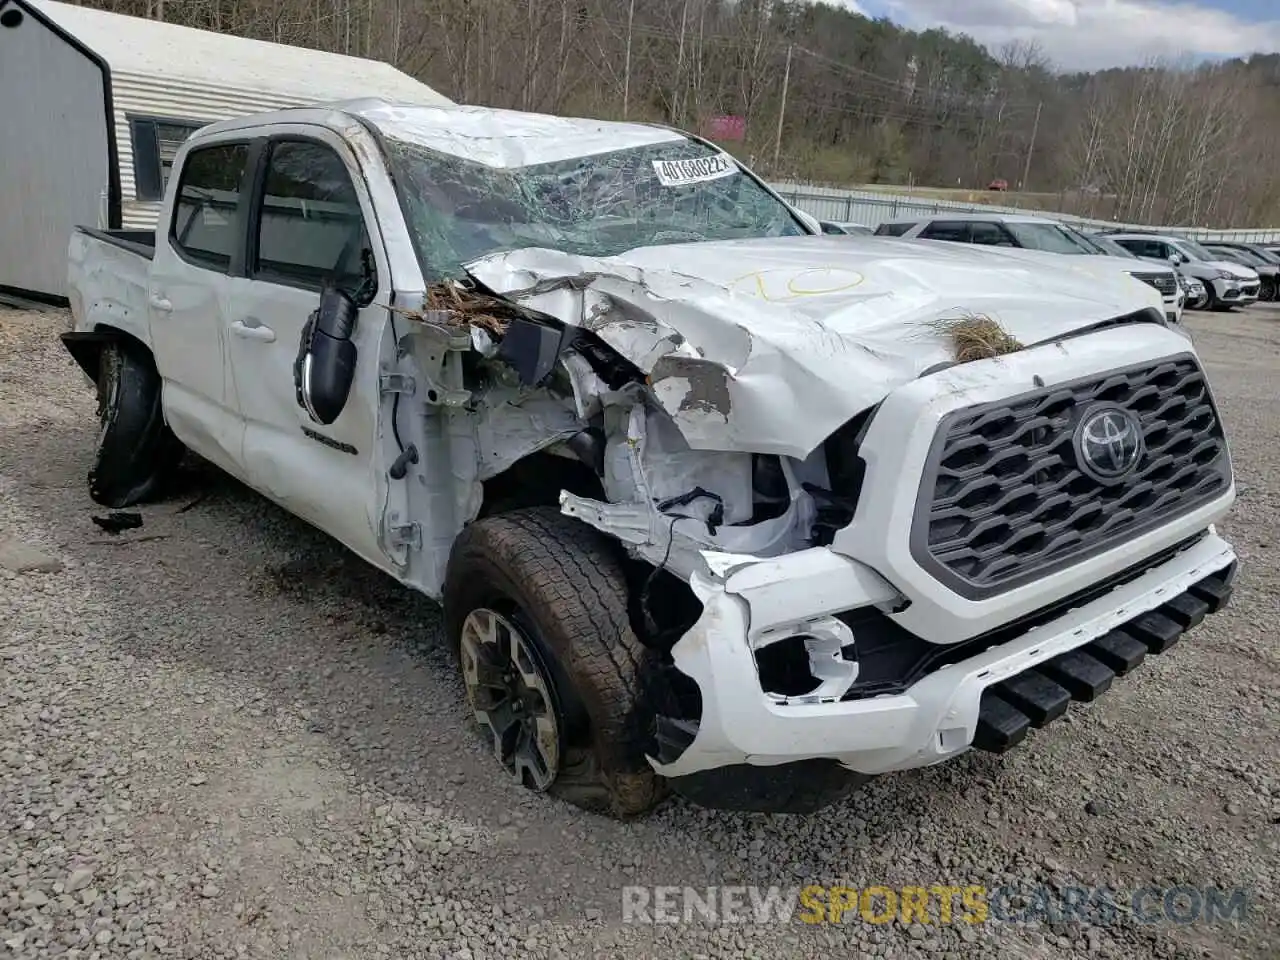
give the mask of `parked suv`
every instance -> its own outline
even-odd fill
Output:
[[[1192,240],[1158,234],[1119,232],[1109,232],[1107,236],[1137,255],[1146,259],[1165,260],[1175,265],[1181,271],[1204,281],[1208,298],[1204,308],[1211,310],[1229,309],[1233,306],[1254,303],[1258,298],[1261,285],[1259,274],[1252,268],[1223,259]]]
[[[1261,284],[1258,299],[1265,301],[1276,300],[1278,280],[1280,276],[1280,258],[1267,251],[1249,244],[1212,241],[1205,241],[1202,245],[1211,252],[1223,258],[1254,269],[1259,275]]]
[[[1174,270],[1168,266],[1136,266],[1130,258],[1110,256],[1085,236],[1051,219],[1026,216],[1010,216],[979,214],[960,214],[919,220],[885,222],[877,228],[876,235],[967,243],[1053,254],[1096,257],[1107,264],[1157,289],[1163,301],[1167,318],[1175,322],[1180,320],[1185,297]]]
[[[1200,310],[1204,308],[1207,302],[1208,296],[1204,282],[1198,278],[1189,275],[1178,268],[1174,268],[1184,295],[1184,305],[1186,309]],[[1081,234],[1092,244],[1098,247],[1101,252],[1113,256],[1135,258],[1147,262],[1162,265],[1168,261],[1158,258],[1139,257],[1104,233],[1085,233]]]

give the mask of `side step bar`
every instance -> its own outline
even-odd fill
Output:
[[[1064,714],[1071,700],[1091,702],[1107,691],[1117,676],[1123,676],[1139,666],[1148,654],[1158,655],[1170,649],[1182,635],[1225,606],[1232,595],[1236,564],[1201,580],[1160,607],[1139,616],[1090,643],[1030,669],[988,689],[983,696],[973,744],[975,748],[1000,754],[1021,743],[1030,728],[1041,728]]]

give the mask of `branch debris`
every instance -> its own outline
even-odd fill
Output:
[[[435,284],[428,288],[423,310],[448,312],[452,323],[462,326],[469,325],[478,327],[499,338],[505,333],[508,321],[522,316],[519,310],[508,302],[499,298],[467,289],[455,283],[446,282]]]

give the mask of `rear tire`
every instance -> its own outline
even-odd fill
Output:
[[[613,544],[594,530],[545,506],[493,516],[471,523],[458,537],[450,556],[444,589],[444,613],[449,640],[460,662],[477,722],[496,746],[503,739],[493,721],[503,696],[493,697],[482,719],[474,693],[475,666],[463,646],[464,627],[473,632],[475,622],[500,622],[519,631],[521,642],[532,648],[543,679],[551,689],[558,745],[542,754],[556,765],[551,782],[531,783],[519,764],[502,764],[520,780],[582,808],[623,818],[645,813],[665,797],[666,785],[645,759],[646,725],[641,718],[639,690],[647,652],[633,632],[628,613],[628,590],[623,568]],[[474,636],[468,635],[467,650],[474,649]]]
[[[103,506],[121,508],[153,498],[161,491],[181,459],[183,447],[165,423],[161,405],[161,380],[150,355],[142,346],[122,341],[104,344],[100,357],[97,386],[100,432],[96,456],[88,475],[89,492],[92,499]]]

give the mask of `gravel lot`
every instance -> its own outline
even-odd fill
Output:
[[[61,569],[0,576],[0,944],[0,957],[498,958],[503,957],[1280,957],[1276,870],[1280,859],[1280,660],[1273,630],[1280,607],[1280,311],[1255,307],[1236,315],[1189,315],[1231,430],[1241,497],[1226,530],[1244,560],[1234,605],[1175,648],[1002,759],[979,754],[933,769],[879,779],[847,804],[808,819],[715,814],[674,799],[643,822],[617,824],[529,794],[507,783],[463,723],[463,695],[440,640],[437,609],[348,556],[334,543],[212,469],[192,468],[180,495],[142,509],[145,527],[111,538],[94,526],[84,480],[95,438],[93,395],[55,339],[63,314],[0,312],[0,538],[41,548]],[[1123,913],[1116,924],[846,925],[622,924],[622,886],[841,883],[853,885],[1021,884],[1249,887],[1248,913],[1242,924],[1139,924]]]

